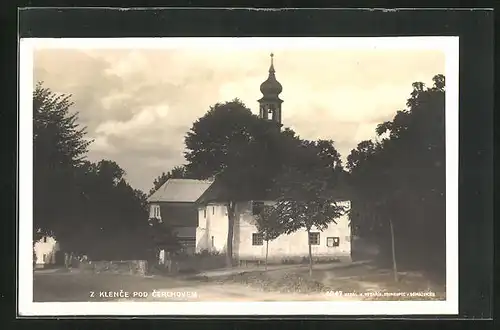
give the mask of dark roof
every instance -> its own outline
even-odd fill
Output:
[[[240,192],[233,193],[227,188],[221,180],[216,180],[195,202],[199,204],[206,204],[212,202],[225,202],[233,198]],[[335,200],[351,200],[351,191],[346,179],[346,175],[341,175],[336,187],[328,192],[328,195]],[[249,193],[248,196],[242,196],[236,201],[261,200],[266,200],[270,201],[275,200],[279,197],[275,192],[264,192],[262,193]]]
[[[213,181],[198,180],[190,179],[169,179],[155,192],[146,200],[149,202],[195,202],[211,185]]]
[[[190,203],[160,203],[160,214],[163,221],[168,224],[172,226],[189,226],[194,227],[198,226],[198,209],[196,204]]]
[[[221,180],[215,180],[215,182],[206,190],[204,192],[196,201],[196,203],[201,204],[206,204],[210,202],[214,202],[227,201],[231,197],[229,191],[223,184]]]
[[[222,180],[218,179],[199,197],[196,203],[202,204],[206,204],[212,202],[226,202],[229,200],[237,201],[260,200],[272,200],[275,198],[271,198],[265,194],[261,194],[248,192],[245,192],[244,189],[233,191],[228,186],[224,184]]]

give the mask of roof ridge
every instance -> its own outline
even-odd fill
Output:
[[[195,183],[209,183],[214,181],[212,180],[195,179],[187,178],[171,178],[166,181],[185,181]]]
[[[148,201],[168,201],[172,202],[177,201],[195,202],[198,197],[207,189],[213,184],[213,181],[209,180],[190,179],[176,178],[171,178],[166,181],[159,189],[148,198]]]

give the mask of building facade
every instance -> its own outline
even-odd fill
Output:
[[[207,252],[216,253],[226,253],[227,249],[228,227],[228,211],[227,204],[220,201],[228,201],[228,192],[216,181],[206,181],[182,179],[170,179],[156,192],[149,199],[151,213],[150,218],[160,219],[175,227],[178,236],[188,248],[197,253]],[[282,235],[268,244],[268,259],[278,261],[308,258],[310,241],[313,258],[322,259],[339,259],[350,260],[351,254],[351,232],[347,214],[334,221],[323,231],[313,227],[309,236],[306,230],[302,229],[287,235]],[[272,199],[264,200],[239,201],[235,206],[235,219],[232,244],[233,256],[236,260],[243,261],[263,260],[266,255],[266,245],[255,224],[255,220],[258,213],[257,209],[264,204],[273,204]],[[259,118],[275,122],[278,127],[282,127],[282,101],[279,96],[283,89],[276,78],[273,57],[271,53],[271,62],[268,72],[268,78],[261,84],[260,89],[263,96],[259,100]],[[336,200],[349,206],[349,200]]]
[[[269,262],[281,262],[289,260],[301,260],[309,257],[309,239],[311,244],[313,259],[351,261],[351,234],[348,213],[332,221],[326,229],[322,230],[312,227],[309,237],[305,228],[290,234],[284,234],[269,242],[268,253]],[[238,261],[260,261],[265,259],[266,253],[266,243],[258,232],[255,219],[258,214],[259,206],[263,204],[272,205],[273,201],[250,201],[236,203],[235,220],[233,231],[233,258]],[[199,225],[196,231],[196,252],[200,253],[204,251],[212,253],[226,253],[228,232],[228,216],[226,203],[209,202],[205,205],[200,203],[198,210]],[[337,201],[348,209],[350,205],[350,201]]]
[[[188,179],[169,179],[155,192],[148,198],[149,210],[150,210],[149,219],[154,219],[170,227],[187,254],[192,254],[195,252],[196,240],[196,235],[198,224],[198,207],[195,202],[204,192],[210,186],[211,181],[196,180]]]
[[[305,228],[287,235],[282,235],[268,244],[268,260],[279,262],[285,260],[308,258],[310,240],[313,258],[320,259],[336,259],[351,260],[351,232],[348,215],[345,214],[330,224],[325,230],[321,231],[313,227],[309,236]],[[196,230],[196,252],[203,251],[225,253],[227,247],[228,225],[228,212],[226,204],[218,202],[221,191],[216,188],[207,190],[198,201],[198,226]],[[266,243],[258,232],[255,219],[258,214],[259,205],[275,203],[271,200],[259,201],[236,202],[236,217],[233,230],[233,238],[232,245],[234,259],[241,261],[263,260],[266,255]],[[261,85],[262,98],[258,100],[260,118],[275,122],[280,128],[282,125],[282,105],[283,101],[279,96],[283,88],[276,78],[276,72],[274,67],[273,54],[271,54],[271,62],[268,72],[268,77]],[[350,202],[346,200],[336,200],[348,208],[350,207]]]

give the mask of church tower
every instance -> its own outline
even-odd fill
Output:
[[[269,75],[266,81],[263,82],[260,87],[260,90],[263,95],[258,101],[260,105],[260,109],[259,116],[264,119],[278,123],[281,127],[282,121],[281,111],[283,100],[279,99],[279,95],[282,91],[282,85],[276,80],[273,60],[274,54],[271,53],[271,62],[269,70]]]

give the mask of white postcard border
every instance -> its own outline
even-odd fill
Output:
[[[19,287],[18,310],[20,316],[71,316],[114,315],[118,316],[135,315],[243,315],[247,316],[256,315],[413,315],[458,314],[458,176],[459,104],[458,100],[459,74],[459,37],[379,37],[326,38],[145,38],[57,39],[25,38],[20,41],[19,86],[19,201],[18,245]],[[445,71],[446,83],[446,264],[446,301],[385,301],[341,302],[337,301],[307,302],[89,302],[37,303],[33,301],[32,235],[33,217],[33,128],[32,124],[33,62],[33,52],[35,48],[77,49],[114,48],[173,48],[224,49],[259,48],[268,51],[275,49],[370,49],[404,50],[419,49],[440,50],[445,53],[446,63]]]

